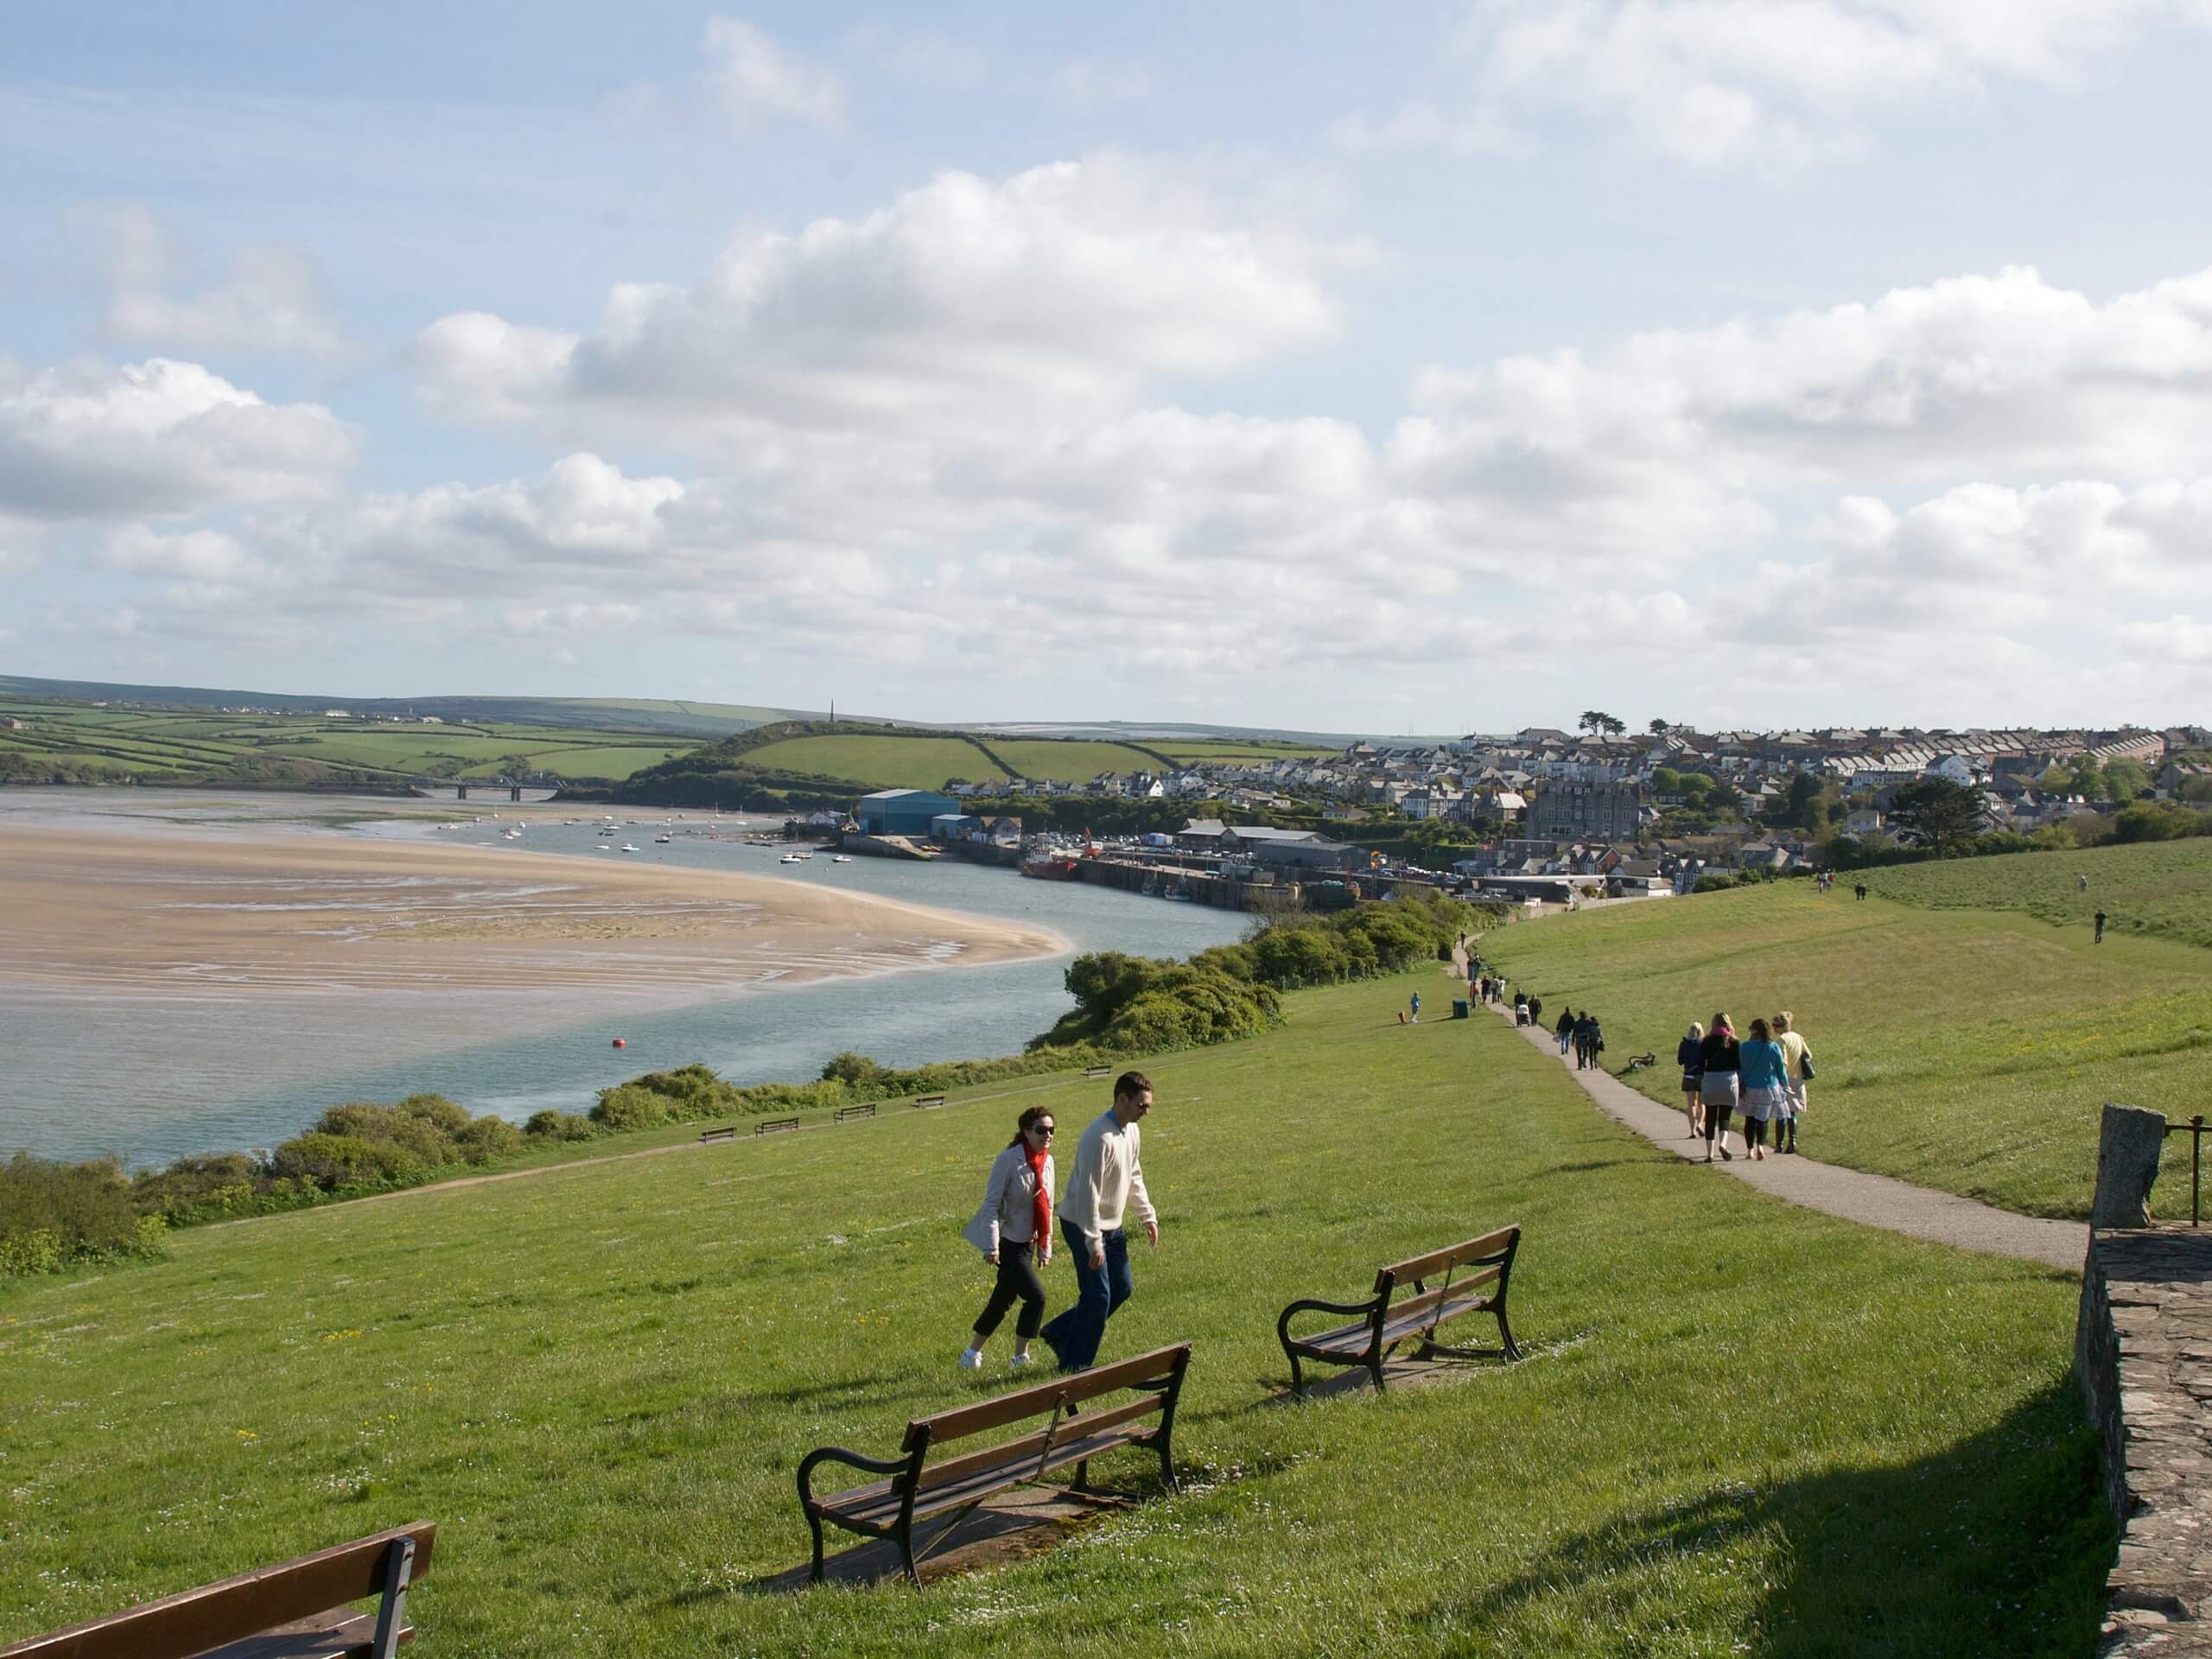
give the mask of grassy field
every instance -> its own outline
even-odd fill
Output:
[[[1159,772],[1161,764],[1156,757],[1122,744],[1071,740],[985,739],[988,748],[1026,779],[1085,783],[1103,772]]]
[[[221,779],[259,763],[296,761],[334,769],[369,782],[396,783],[423,774],[477,777],[500,775],[506,757],[525,756],[531,767],[565,778],[617,780],[698,746],[695,741],[664,735],[537,725],[397,724],[301,715],[210,715],[204,711],[104,708],[17,699],[0,701],[0,716],[14,715],[26,722],[22,731],[0,730],[0,748],[119,775]]]
[[[1999,910],[2023,912],[2049,924],[2088,929],[2098,909],[2107,912],[2108,931],[2140,933],[2212,948],[2212,838],[1938,862],[1869,870],[1851,880],[1866,881],[1873,893],[1911,905],[1945,909]]]
[[[2212,1094],[2212,953],[2167,939],[2121,935],[2094,947],[2087,927],[2059,928],[2005,910],[1932,910],[1876,898],[1856,903],[1847,886],[1822,898],[1800,881],[1516,924],[1488,936],[1482,949],[1514,982],[1541,996],[1548,1021],[1563,1007],[1595,1008],[1605,1030],[1610,1068],[1618,1071],[1632,1054],[1655,1050],[1661,1064],[1627,1080],[1656,1099],[1679,1102],[1674,1052],[1688,1025],[1726,1008],[1741,1032],[1751,1016],[1790,1008],[1819,1065],[1801,1141],[1811,1155],[2044,1216],[2086,1217],[2094,1183],[2098,1116],[2111,1099],[2186,1116]],[[1885,886],[1921,872],[1880,871]],[[1993,880],[1985,891],[2001,898],[2007,886]]]
[[[2066,1374],[2075,1292],[2065,1274],[1926,1247],[1785,1207],[1661,1155],[1598,1116],[1555,1067],[1492,1020],[1397,1027],[1403,980],[1294,996],[1290,1028],[1248,1044],[1160,1060],[1145,1155],[1165,1234],[1109,1335],[1109,1357],[1187,1337],[1198,1343],[1177,1438],[1185,1491],[1093,1525],[1062,1548],[929,1587],[753,1594],[747,1587],[805,1560],[791,1470],[815,1444],[887,1450],[906,1420],[1006,1386],[951,1368],[988,1272],[957,1236],[1013,1111],[1005,1101],[187,1233],[166,1265],[0,1290],[0,1642],[418,1516],[442,1523],[436,1568],[410,1600],[428,1654],[1032,1653],[1042,1644],[1197,1654],[2079,1655],[2092,1644],[2109,1533],[2094,1484],[2094,1450]],[[1293,1296],[1357,1294],[1378,1262],[1513,1219],[1526,1228],[1514,1321],[1529,1359],[1436,1389],[1269,1409],[1286,1376],[1272,1319]],[[1072,1135],[1101,1094],[1070,1083],[1060,1119]],[[1141,1458],[1093,1469],[1145,1491]]]
[[[746,762],[763,767],[854,780],[874,789],[911,788],[937,791],[953,778],[978,782],[1003,781],[1005,774],[974,745],[961,738],[887,736],[856,733],[851,735],[807,736],[772,742],[747,753]]]

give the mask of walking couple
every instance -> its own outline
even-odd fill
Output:
[[[1704,1162],[1712,1163],[1716,1143],[1722,1160],[1733,1160],[1727,1137],[1732,1116],[1740,1114],[1745,1146],[1751,1160],[1764,1160],[1770,1124],[1776,1152],[1796,1154],[1798,1122],[1807,1106],[1807,1082],[1815,1075],[1812,1058],[1788,1010],[1768,1020],[1753,1018],[1747,1038],[1739,1042],[1726,1013],[1716,1013],[1710,1032],[1693,1021],[1677,1050],[1692,1136],[1702,1136],[1707,1145]]]
[[[1094,1363],[1109,1317],[1134,1291],[1122,1223],[1131,1210],[1154,1246],[1158,1241],[1157,1216],[1145,1187],[1141,1166],[1139,1124],[1153,1106],[1153,1086],[1141,1072],[1129,1071],[1116,1080],[1112,1107],[1084,1129],[1059,1206],[1058,1226],[1075,1266],[1078,1300],[1047,1325],[1043,1320],[1046,1292],[1040,1274],[1051,1257],[1056,1121],[1049,1108],[1032,1107],[1020,1114],[1016,1135],[992,1165],[982,1205],[963,1234],[998,1269],[997,1281],[960,1358],[962,1369],[981,1370],[983,1347],[1017,1300],[1021,1304],[1010,1364],[1017,1369],[1031,1363],[1030,1343],[1041,1336],[1064,1371],[1081,1371]]]

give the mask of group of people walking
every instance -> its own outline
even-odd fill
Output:
[[[1690,1135],[1706,1140],[1706,1162],[1712,1163],[1716,1147],[1722,1160],[1733,1160],[1728,1140],[1732,1118],[1740,1117],[1742,1139],[1750,1159],[1764,1160],[1770,1138],[1777,1153],[1796,1154],[1798,1126],[1807,1105],[1807,1084],[1814,1076],[1813,1058],[1791,1013],[1783,1010],[1769,1019],[1754,1018],[1740,1040],[1725,1011],[1714,1014],[1710,1030],[1693,1021],[1677,1049]]]
[[[1601,1026],[1594,1013],[1586,1008],[1579,1014],[1570,1008],[1564,1008],[1554,1030],[1562,1058],[1573,1052],[1577,1069],[1601,1068],[1602,1064],[1599,1058],[1605,1047]]]
[[[1054,1217],[1056,1116],[1048,1107],[1028,1107],[1017,1119],[1015,1137],[992,1163],[982,1205],[963,1234],[997,1270],[996,1281],[958,1362],[963,1370],[981,1370],[984,1347],[1017,1302],[1020,1305],[1010,1365],[1017,1370],[1033,1363],[1032,1342],[1039,1338],[1052,1350],[1060,1371],[1079,1371],[1094,1363],[1109,1318],[1134,1292],[1123,1223],[1133,1217],[1155,1247],[1159,1238],[1158,1216],[1146,1189],[1141,1171],[1140,1124],[1153,1105],[1153,1087],[1143,1073],[1131,1071],[1116,1079],[1111,1108],[1090,1123],[1079,1139],[1067,1181],[1058,1201],[1058,1225],[1076,1274],[1078,1299],[1048,1324],[1043,1319],[1046,1294],[1041,1274],[1051,1261]]]

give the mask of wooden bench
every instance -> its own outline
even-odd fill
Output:
[[[405,1594],[411,1582],[429,1571],[436,1527],[420,1522],[209,1585],[0,1649],[3,1659],[387,1659],[415,1634],[405,1620]],[[373,1597],[381,1599],[377,1612],[355,1611],[346,1604]]]
[[[755,1123],[753,1132],[755,1136],[778,1133],[797,1131],[801,1128],[801,1121],[798,1116],[762,1120]]]
[[[733,1125],[713,1128],[702,1132],[699,1138],[702,1144],[712,1144],[734,1141],[737,1134],[737,1127]]]
[[[1419,1341],[1419,1357],[1477,1357],[1487,1351],[1440,1344],[1433,1339],[1439,1325],[1465,1313],[1491,1313],[1497,1318],[1505,1359],[1520,1358],[1507,1319],[1507,1292],[1520,1230],[1516,1224],[1378,1270],[1372,1297],[1357,1304],[1341,1304],[1310,1300],[1294,1302],[1279,1317],[1278,1335],[1290,1363],[1294,1394],[1304,1398],[1300,1357],[1339,1365],[1365,1365],[1378,1391],[1384,1389],[1383,1362],[1393,1349],[1410,1338]],[[1355,1322],[1305,1338],[1294,1338],[1289,1329],[1294,1317],[1306,1311],[1357,1316]],[[1399,1287],[1410,1284],[1414,1294],[1393,1302]],[[1440,1274],[1442,1282],[1432,1291],[1427,1281]]]
[[[1084,1077],[1085,1080],[1098,1080],[1112,1076],[1112,1068],[1108,1065],[1094,1065],[1084,1068]]]
[[[1162,1478],[1171,1490],[1177,1486],[1170,1446],[1174,1415],[1192,1347],[1186,1343],[910,1422],[898,1458],[874,1459],[835,1446],[810,1452],[797,1469],[798,1492],[813,1537],[812,1580],[823,1581],[824,1520],[861,1535],[895,1540],[906,1575],[919,1586],[913,1531],[916,1522],[949,1516],[931,1542],[941,1541],[968,1512],[989,1497],[1073,1465],[1075,1491],[1086,1491],[1088,1459],[1123,1446],[1150,1446],[1158,1454]],[[888,1478],[820,1497],[811,1491],[814,1471],[824,1462],[836,1462]],[[1043,1427],[1002,1443],[931,1462],[939,1450],[1007,1425],[1037,1417],[1048,1419]],[[1104,1410],[1079,1413],[1081,1404],[1122,1390],[1135,1390],[1140,1398]]]
[[[931,1109],[943,1107],[946,1103],[946,1097],[943,1093],[916,1097],[911,1101],[912,1107],[918,1109]]]
[[[864,1103],[837,1108],[834,1114],[833,1121],[839,1123],[861,1118],[874,1118],[877,1115],[877,1105],[874,1103]]]

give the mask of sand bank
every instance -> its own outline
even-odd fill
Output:
[[[24,988],[197,995],[454,988],[603,988],[685,996],[944,963],[985,963],[1056,953],[1067,946],[1051,931],[861,894],[734,873],[626,866],[505,850],[293,835],[233,842],[165,834],[17,827],[0,836],[0,982]]]

